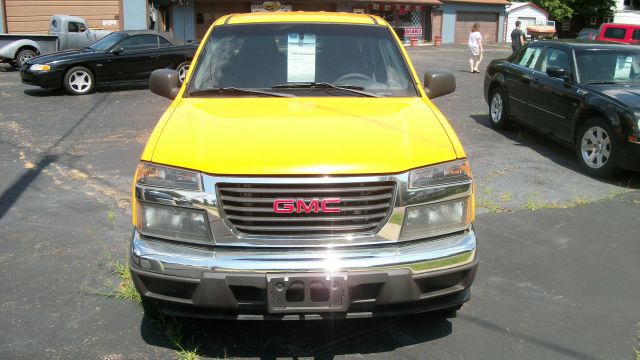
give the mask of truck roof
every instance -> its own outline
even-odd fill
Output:
[[[352,24],[377,25],[386,26],[386,22],[377,16],[365,14],[342,13],[326,12],[308,12],[297,11],[293,12],[263,12],[249,13],[231,14],[220,18],[213,24],[218,25],[254,24],[259,23],[284,23],[288,22],[305,23],[329,23]]]

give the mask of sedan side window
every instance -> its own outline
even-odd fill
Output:
[[[519,56],[515,59],[515,63],[522,66],[532,69],[534,68],[540,55],[542,51],[542,47],[529,47]]]
[[[571,64],[569,55],[566,51],[558,49],[553,48],[549,48],[547,52],[540,65],[540,72],[546,73],[547,68],[552,66],[557,67],[564,69],[566,74],[569,75],[571,72]]]
[[[161,36],[158,37],[159,41],[159,46],[162,47],[168,47],[173,45],[167,40]]]
[[[119,44],[123,51],[127,51],[142,50],[149,49],[158,48],[158,37],[154,35],[150,35],[135,35],[128,38],[124,40]]]

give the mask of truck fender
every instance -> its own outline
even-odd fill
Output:
[[[14,60],[17,52],[21,48],[26,47],[30,47],[35,49],[38,54],[40,54],[41,50],[39,45],[35,41],[27,39],[20,39],[7,44],[0,49],[0,58],[4,58]]]

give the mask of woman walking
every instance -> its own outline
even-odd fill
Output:
[[[471,56],[469,60],[470,68],[470,72],[475,73],[479,73],[478,67],[482,59],[483,50],[481,33],[479,32],[480,28],[480,23],[475,23],[472,27],[468,42],[469,49]]]

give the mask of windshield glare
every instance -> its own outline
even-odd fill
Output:
[[[315,83],[326,83],[354,87],[376,95],[400,97],[417,96],[417,92],[410,78],[409,72],[396,43],[387,29],[379,26],[323,24],[253,24],[216,27],[207,42],[194,73],[190,86],[190,92],[209,89],[232,87],[244,89],[270,89],[274,86],[290,84],[295,85]],[[323,88],[288,88],[278,87],[278,92],[287,92],[297,96],[360,96],[352,92]]]
[[[117,43],[121,40],[127,37],[127,35],[123,33],[112,33],[108,35],[88,46],[88,48],[98,51],[105,51]]]
[[[581,82],[585,83],[594,82],[636,83],[640,81],[640,51],[616,50],[588,50],[576,52],[576,58]]]

